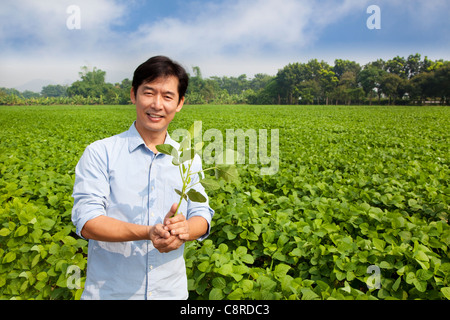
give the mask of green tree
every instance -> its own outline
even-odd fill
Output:
[[[381,97],[381,92],[380,87],[382,75],[386,73],[380,67],[381,64],[379,63],[370,63],[366,65],[362,71],[358,74],[357,79],[363,89],[365,93],[369,98],[369,103],[372,104],[373,93],[374,95],[375,91],[378,95],[379,101]]]
[[[92,71],[89,71],[88,67],[84,66],[79,74],[81,78],[81,80],[75,82],[67,89],[67,93],[70,98],[77,95],[87,98],[88,97],[101,99],[106,93],[111,88],[112,84],[105,84],[105,78],[106,72],[101,70],[94,67]]]
[[[44,86],[41,91],[41,95],[44,97],[63,97],[67,96],[67,90],[68,86],[56,85],[46,85],[48,86]]]
[[[293,104],[294,101],[298,102],[298,91],[297,87],[301,82],[305,80],[302,70],[305,66],[299,63],[294,63],[286,66],[282,69],[278,71],[276,78],[280,92],[279,93],[286,104]]]
[[[390,72],[388,73],[394,74],[402,78],[407,78],[406,65],[407,64],[405,58],[398,56],[392,59],[391,59],[386,62],[385,71]]]
[[[435,96],[440,98],[442,104],[448,103],[450,99],[450,62],[446,61],[443,66],[434,71],[433,92]]]
[[[331,93],[336,87],[339,81],[335,74],[332,70],[322,69],[321,69],[319,73],[320,73],[320,81],[321,89],[325,97],[326,101],[326,105],[330,104],[329,103],[329,96]]]
[[[351,100],[355,98],[355,93],[360,92],[360,90],[355,91],[357,88],[356,74],[352,71],[346,71],[341,76],[338,84],[333,93],[333,95],[336,100],[337,105],[339,101],[343,101],[346,104],[350,104]]]
[[[417,53],[415,55],[411,55],[407,58],[405,68],[405,74],[408,79],[410,79],[415,76],[421,72],[423,72],[424,62],[421,61],[421,55]]]
[[[395,100],[398,96],[398,90],[399,86],[402,82],[402,80],[400,76],[396,74],[390,73],[386,73],[381,77],[380,88],[382,93],[389,97],[389,104],[391,104],[393,99]]]
[[[259,73],[254,75],[254,78],[249,81],[249,89],[251,89],[255,91],[256,92],[266,87],[266,86],[276,77],[265,74]]]
[[[336,76],[340,81],[342,77],[342,76],[348,72],[352,73],[356,77],[359,73],[361,70],[361,66],[357,62],[348,60],[336,59],[334,65],[333,70]]]
[[[314,94],[314,96],[318,102],[323,98],[327,98],[337,82],[335,75],[331,68],[326,62],[313,59],[304,64],[302,63],[294,63],[286,66],[277,73],[276,80],[278,83],[279,93],[285,103],[290,104],[298,104],[299,98],[303,95],[309,95]],[[319,86],[319,90],[317,90],[317,85]]]

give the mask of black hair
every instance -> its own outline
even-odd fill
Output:
[[[141,84],[151,82],[161,77],[166,77],[173,76],[177,77],[179,81],[178,88],[179,97],[180,101],[185,96],[187,89],[189,81],[189,77],[185,69],[181,65],[167,57],[163,56],[156,56],[149,59],[143,63],[135,70],[132,83],[132,86],[134,90],[134,94],[136,95],[138,89]]]

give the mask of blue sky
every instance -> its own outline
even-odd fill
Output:
[[[411,54],[419,53],[432,59],[450,60],[450,23],[448,17],[450,1],[446,0],[214,0],[207,1],[193,0],[168,0],[162,1],[126,0],[1,0],[0,5],[0,87],[11,87],[40,91],[41,86],[48,84],[69,84],[77,79],[81,66],[96,67],[106,71],[108,82],[119,82],[125,78],[131,78],[134,70],[141,62],[154,55],[161,54],[168,55],[181,63],[190,71],[193,66],[199,66],[204,76],[237,76],[245,73],[250,79],[256,73],[274,74],[290,62],[304,62],[316,58],[333,64],[335,59],[349,59],[363,64],[381,58],[387,60],[398,55],[406,57]],[[369,30],[365,22],[370,16],[366,9],[371,5],[377,5],[381,10],[381,30]],[[80,10],[80,29],[69,30],[65,24],[70,17],[67,8],[75,4]]]

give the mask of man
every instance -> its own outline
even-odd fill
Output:
[[[150,59],[135,70],[130,96],[136,107],[136,120],[126,132],[93,143],[87,147],[76,167],[76,176],[73,194],[74,200],[72,219],[78,235],[89,240],[88,252],[87,275],[82,299],[188,299],[187,280],[183,253],[185,241],[204,240],[209,234],[211,220],[214,212],[207,203],[183,202],[179,211],[184,214],[172,217],[176,210],[179,196],[174,192],[175,188],[181,189],[182,183],[178,168],[172,164],[172,157],[157,152],[155,145],[170,144],[178,149],[178,144],[169,137],[167,129],[175,114],[182,109],[188,84],[188,77],[185,70],[167,57],[158,56]],[[201,171],[201,159],[196,155],[193,171]],[[200,183],[194,188],[208,198]]]

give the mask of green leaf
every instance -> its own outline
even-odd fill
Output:
[[[246,254],[241,257],[241,261],[247,264],[251,264],[250,265],[254,263],[254,259],[252,255],[248,254]]]
[[[239,179],[239,175],[236,167],[232,165],[218,165],[216,169],[216,177],[219,178],[223,178],[225,181],[230,182],[237,182]]]
[[[213,191],[211,190],[216,190],[220,188],[220,185],[218,181],[210,178],[206,178],[200,181],[200,182],[205,189],[208,190]]]
[[[386,243],[385,241],[377,238],[373,238],[375,239],[372,239],[372,241],[374,245],[375,248],[380,251],[383,251],[385,247]]]
[[[15,237],[19,237],[24,235],[28,232],[28,228],[29,227],[22,225],[18,227],[14,235]]]
[[[230,293],[227,297],[228,300],[239,300],[243,299],[244,296],[243,291],[241,288],[237,288],[237,289]]]
[[[445,297],[449,300],[450,300],[450,287],[444,287],[440,289],[442,290],[441,291]]]
[[[231,275],[232,271],[233,273],[233,268],[231,264],[226,264],[222,266],[218,269],[218,273],[223,274],[221,275],[227,276]]]
[[[172,160],[172,164],[176,166],[179,166],[181,163],[178,157],[179,156],[174,156]]]
[[[433,277],[433,272],[432,272],[428,270],[422,269],[418,269],[416,273],[416,278],[419,280],[427,281]]]
[[[0,275],[0,288],[6,284],[6,276],[2,275],[1,277]]]
[[[247,248],[243,246],[238,246],[240,247],[236,248],[235,252],[238,257],[240,257],[246,254],[247,254],[248,250]]]
[[[207,199],[199,192],[194,189],[190,189],[187,193],[187,195],[191,201],[195,202],[199,202],[203,203],[206,202]]]
[[[59,199],[57,195],[52,195],[48,197],[48,201],[49,203],[52,207],[56,206],[57,202],[58,204]]]
[[[2,261],[2,263],[9,263],[15,260],[16,258],[16,253],[14,252],[8,252],[4,257]]]
[[[222,277],[217,277],[213,279],[212,282],[213,287],[220,289],[224,289],[226,286],[226,282],[224,278]]]
[[[26,281],[24,281],[20,287],[19,292],[22,293],[28,288],[29,282],[27,279]]]
[[[417,261],[421,261],[428,262],[429,260],[429,259],[426,253],[423,251],[419,249],[414,255],[414,257]]]
[[[393,290],[396,291],[397,291],[400,285],[401,281],[401,277],[399,277],[395,282],[392,287]]]
[[[36,279],[39,281],[43,281],[43,280],[47,279],[48,276],[46,272],[42,271],[44,272],[41,272],[36,275]]]
[[[255,191],[251,192],[251,196],[254,201],[261,205],[265,203],[264,202],[261,198],[260,200],[260,196],[261,194],[258,189],[257,191]]]
[[[213,288],[210,292],[209,296],[209,300],[222,300],[224,296],[222,290],[217,288]]]
[[[46,231],[50,231],[53,227],[55,225],[56,221],[53,220],[48,218],[44,218],[40,223],[40,228]]]
[[[230,276],[234,278],[233,279],[237,282],[240,282],[243,278],[244,277],[240,274],[236,273],[231,273]]]
[[[169,144],[161,144],[156,146],[157,151],[167,155],[172,156],[173,154],[177,154],[177,150],[171,145]]]
[[[206,272],[208,268],[210,265],[208,261],[204,261],[197,266],[198,270],[202,272]]]
[[[277,265],[276,266],[274,271],[274,275],[278,278],[283,278],[291,268],[290,266],[282,263],[281,263]]]
[[[221,243],[218,248],[221,253],[223,254],[227,253],[228,249],[228,247],[225,243]]]
[[[425,281],[421,281],[417,279],[416,278],[413,282],[414,285],[416,289],[420,292],[425,292],[427,288],[427,283]]]
[[[77,244],[76,238],[75,240],[73,237],[69,236],[65,236],[62,240],[66,245],[73,246]]]
[[[0,231],[0,236],[7,236],[12,232],[7,228],[2,228]]]
[[[187,202],[188,199],[186,194],[183,195],[181,191],[177,189],[175,189],[175,191],[180,197],[183,196],[183,197]]]
[[[319,298],[319,297],[312,289],[308,288],[302,288],[301,290],[302,296],[302,300],[314,300]]]
[[[270,278],[266,276],[262,275],[263,276],[258,277],[257,282],[260,286],[262,291],[270,292],[270,291],[274,290],[277,285],[277,283]]]
[[[34,268],[39,261],[40,259],[40,254],[36,254],[32,261],[31,266],[31,268]]]
[[[254,286],[253,281],[246,279],[245,279],[241,281],[240,284],[241,287],[243,292],[246,293],[247,293],[252,291]]]
[[[240,265],[233,265],[233,273],[241,275],[241,274],[245,274],[248,273],[249,269],[246,265],[238,264]]]
[[[168,144],[163,144],[161,145],[157,145],[156,147],[157,151],[162,153],[173,157],[172,162],[173,165],[177,166],[181,164],[180,160],[179,162],[178,152],[172,145]]]
[[[414,272],[409,272],[406,277],[406,283],[411,284],[416,280],[416,276]]]

